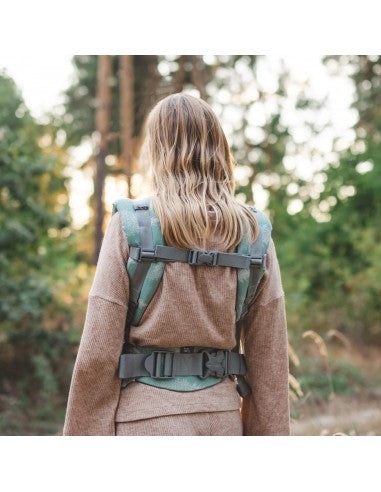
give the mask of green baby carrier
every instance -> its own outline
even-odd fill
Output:
[[[266,215],[255,208],[250,206],[256,217],[260,229],[255,241],[250,244],[246,230],[242,240],[233,253],[180,248],[167,246],[162,233],[160,223],[152,205],[151,197],[138,200],[123,198],[117,200],[113,203],[112,214],[119,212],[123,229],[129,246],[129,256],[126,266],[130,284],[129,301],[125,329],[125,339],[119,365],[119,375],[123,388],[132,381],[136,381],[161,388],[177,391],[195,391],[214,385],[229,377],[236,381],[238,392],[242,398],[250,394],[250,388],[244,378],[246,371],[244,354],[240,353],[240,334],[242,322],[266,268],[266,254],[271,234],[272,226]],[[128,341],[131,326],[138,326],[143,314],[153,297],[161,281],[165,267],[165,262],[185,262],[196,267],[200,265],[234,267],[237,272],[235,346],[231,351],[213,347],[174,347],[135,346]]]

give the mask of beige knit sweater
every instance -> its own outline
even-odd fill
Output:
[[[247,380],[252,389],[252,396],[240,400],[234,382],[228,378],[214,386],[199,391],[182,393],[158,388],[135,382],[121,390],[117,373],[119,358],[122,348],[129,293],[129,280],[126,270],[129,248],[121,224],[119,213],[115,213],[110,219],[103,241],[94,279],[89,295],[86,317],[70,388],[63,435],[115,435],[115,423],[131,421],[166,415],[241,409],[244,435],[290,435],[288,388],[288,350],[284,295],[274,243],[270,241],[266,263],[266,270],[242,327],[242,340],[248,367]],[[179,262],[166,264],[163,278],[139,325],[131,328],[131,341],[137,344],[169,347],[184,346],[205,346],[231,350],[235,344],[236,269],[231,267],[192,266]],[[222,250],[217,237],[207,245],[208,249]]]

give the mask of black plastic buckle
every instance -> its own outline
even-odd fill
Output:
[[[127,386],[132,382],[136,381],[136,378],[125,378],[127,379],[122,379],[121,382],[121,389],[123,389]]]
[[[152,378],[159,379],[168,379],[173,377],[173,362],[174,352],[160,351],[154,351],[144,360],[144,366]]]
[[[216,266],[217,264],[219,251],[207,251],[194,249],[189,251],[188,263],[192,265],[201,265],[205,264],[211,266]]]
[[[223,350],[218,350],[214,352],[202,351],[202,357],[203,375],[198,377],[204,379],[210,376],[221,378],[225,377],[227,374],[227,360],[228,362],[227,352]]]
[[[144,250],[140,247],[139,246],[137,262],[138,261],[152,261],[156,262],[157,261],[156,254],[156,249],[154,250]]]
[[[265,255],[260,256],[262,257],[250,257],[250,267],[260,267],[264,264],[265,260]]]

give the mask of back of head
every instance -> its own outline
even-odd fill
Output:
[[[221,238],[223,246],[227,249],[234,247],[241,241],[245,226],[254,234],[256,223],[253,213],[248,207],[235,199],[234,162],[224,133],[219,121],[212,109],[205,101],[184,93],[176,93],[161,100],[152,110],[147,118],[143,155],[149,162],[153,178],[154,192],[152,200],[154,208],[159,218],[164,237],[168,245],[186,248],[205,248],[206,243],[215,233]]]

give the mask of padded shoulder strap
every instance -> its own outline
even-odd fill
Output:
[[[249,244],[247,230],[238,248],[238,252],[250,255],[252,259],[258,259],[258,262],[254,261],[254,265],[248,270],[239,270],[237,273],[237,288],[236,311],[236,320],[242,320],[247,313],[248,308],[254,298],[257,288],[266,268],[266,255],[271,235],[272,227],[270,220],[265,214],[254,207],[250,207],[255,214],[258,223],[259,231],[256,240],[251,244]]]
[[[250,207],[255,214],[259,230],[256,240],[250,245],[247,231],[245,231],[243,238],[237,249],[244,254],[250,254],[252,266],[248,269],[242,269],[237,271],[237,287],[236,310],[236,323],[235,332],[236,344],[232,351],[236,352],[240,352],[241,340],[241,329],[243,321],[248,311],[248,309],[255,295],[257,288],[266,268],[266,254],[270,239],[272,227],[270,221],[265,214],[253,207]],[[241,397],[247,397],[251,392],[250,388],[243,376],[237,376],[237,390]]]
[[[270,220],[264,213],[254,208],[259,226],[259,233],[257,239],[252,246],[251,256],[262,256],[263,260],[260,267],[256,270],[259,273],[255,273],[255,269],[252,269],[251,275],[249,281],[249,285],[244,307],[244,313],[253,300],[257,290],[258,285],[264,274],[266,269],[266,255],[271,235],[272,227]]]
[[[122,226],[129,246],[140,246],[144,249],[153,250],[156,245],[164,245],[165,243],[161,230],[159,221],[155,213],[149,196],[140,200],[133,200],[126,198],[116,200],[113,205],[113,215],[117,210],[121,216]],[[163,274],[165,265],[161,262],[140,262],[129,256],[126,267],[130,280],[130,291],[128,312],[127,325],[138,325],[160,282]]]
[[[259,257],[262,256],[263,260],[258,268],[251,268],[250,271],[249,283],[246,297],[241,315],[246,316],[249,307],[255,296],[260,280],[261,280],[266,269],[266,255],[271,235],[272,227],[270,220],[264,213],[253,207],[252,209],[256,215],[259,228],[259,232],[256,241],[252,244],[251,251],[251,256]]]

